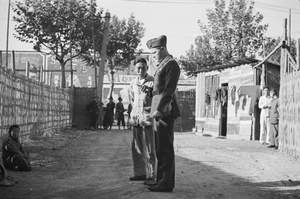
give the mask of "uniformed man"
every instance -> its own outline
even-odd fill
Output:
[[[155,121],[154,127],[156,139],[156,153],[158,161],[157,180],[155,186],[151,186],[147,189],[151,191],[160,192],[172,192],[175,186],[175,159],[173,142],[174,140],[174,127],[175,119],[180,116],[180,114],[175,93],[180,74],[180,69],[178,64],[169,53],[167,49],[167,37],[163,35],[152,39],[147,42],[147,46],[151,51],[152,54],[157,61],[159,63],[154,76],[153,96],[151,109],[151,113],[156,122]]]

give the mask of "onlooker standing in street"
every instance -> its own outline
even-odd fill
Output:
[[[109,102],[106,107],[105,120],[105,129],[109,128],[110,131],[111,129],[113,124],[114,116],[115,102],[114,104],[113,99],[111,96],[109,99]]]
[[[103,122],[103,114],[104,116],[103,111],[103,107],[104,103],[103,105],[102,101],[100,101],[99,106],[98,123],[99,122],[100,129],[102,129],[103,125],[104,127]]]
[[[273,89],[272,89],[270,93],[272,99],[270,111],[270,146],[267,147],[272,148],[278,149],[278,139],[279,115],[279,100],[277,90]]]
[[[13,125],[9,127],[8,136],[3,140],[2,147],[2,157],[3,163],[6,169],[24,171],[31,171],[31,165],[29,153],[28,153],[20,142],[19,137],[20,127],[17,125]]]
[[[261,110],[260,119],[260,142],[263,144],[269,144],[270,140],[269,139],[270,133],[269,135],[270,129],[269,115],[271,103],[272,99],[269,94],[269,87],[264,87],[263,90],[263,96],[260,97],[258,106]]]
[[[99,104],[99,97],[95,95],[93,98],[93,101],[89,104],[88,105],[88,110],[90,113],[90,129],[93,130],[97,129],[96,123],[97,125],[97,120],[99,112],[100,107]]]
[[[132,105],[130,102],[128,105],[127,111],[128,115],[127,124],[128,129],[132,130],[131,129],[130,119],[131,120]]]
[[[169,53],[166,46],[167,42],[167,37],[163,35],[152,39],[147,42],[147,46],[159,64],[154,75],[153,98],[151,107],[151,111],[154,121],[155,119],[154,127],[156,139],[156,153],[158,161],[157,181],[157,185],[147,188],[151,191],[160,192],[172,192],[175,186],[175,158],[173,142],[174,142],[174,129],[175,119],[180,116],[180,112],[178,106],[175,93],[180,74],[180,68],[178,64]]]
[[[156,175],[156,168],[157,162],[155,148],[155,138],[153,128],[153,121],[150,115],[150,111],[152,98],[151,94],[153,83],[154,78],[147,74],[148,67],[147,62],[144,58],[139,58],[135,60],[135,70],[138,76],[130,83],[129,92],[132,103],[133,101],[133,106],[131,116],[131,124],[133,127],[132,154],[134,175],[130,180],[145,180],[143,184],[149,185],[155,183]]]
[[[116,104],[116,108],[117,122],[118,127],[120,130],[120,123],[122,122],[123,129],[125,130],[125,125],[124,114],[125,110],[122,102],[122,98],[120,96],[118,99],[119,102]]]

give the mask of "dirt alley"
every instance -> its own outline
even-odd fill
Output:
[[[7,199],[65,199],[130,198],[143,199],[170,198],[229,199],[296,199],[300,198],[300,161],[273,149],[269,149],[257,142],[251,141],[221,139],[196,135],[192,133],[176,133],[175,138],[176,170],[176,186],[173,193],[159,193],[149,192],[146,186],[139,182],[132,182],[127,179],[132,175],[131,144],[132,135],[130,130],[115,130],[84,131],[73,129],[69,129],[54,134],[52,138],[41,138],[25,143],[32,156],[33,172],[15,172],[11,171],[7,173],[20,181],[17,185],[8,188],[0,187],[0,199]]]

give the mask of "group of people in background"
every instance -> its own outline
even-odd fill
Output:
[[[88,104],[87,108],[89,113],[90,113],[90,121],[89,125],[91,130],[96,130],[98,125],[100,128],[111,130],[113,125],[115,116],[116,116],[117,120],[117,125],[120,130],[121,124],[124,130],[126,126],[124,114],[127,110],[128,116],[128,118],[127,125],[130,130],[131,128],[129,124],[130,114],[132,109],[132,105],[130,104],[129,104],[127,109],[125,109],[123,104],[122,102],[123,100],[120,96],[118,99],[119,103],[115,104],[112,97],[109,98],[109,102],[107,103],[106,107],[103,107],[103,103],[99,101],[99,97],[95,95],[92,102]],[[97,124],[97,123],[97,118],[99,122],[99,124]]]
[[[264,145],[269,145],[268,148],[271,148],[278,149],[278,138],[279,130],[278,132],[279,122],[279,103],[278,92],[275,88],[270,91],[269,87],[264,87],[263,90],[263,95],[260,97],[258,106],[261,110],[260,119],[260,142]]]

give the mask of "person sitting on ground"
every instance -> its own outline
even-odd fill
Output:
[[[29,154],[25,149],[20,142],[19,137],[20,127],[17,125],[13,125],[9,127],[8,136],[3,140],[2,147],[2,158],[5,169],[24,171],[31,171],[30,157]]]

